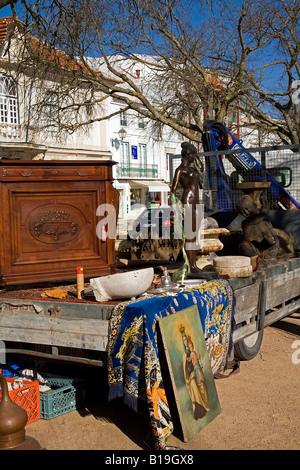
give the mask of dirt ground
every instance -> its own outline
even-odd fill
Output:
[[[300,379],[300,312],[295,314],[265,329],[263,342],[260,352],[253,360],[241,363],[241,368],[239,373],[228,378],[215,380],[222,409],[221,414],[187,444],[180,439],[180,429],[175,427],[174,434],[168,439],[168,444],[187,450],[300,450],[300,395],[299,391]],[[138,414],[126,407],[121,400],[107,402],[107,384],[105,371],[82,367],[76,367],[76,375],[85,377],[87,381],[87,403],[84,409],[74,411],[51,420],[40,420],[27,426],[26,431],[27,435],[36,438],[45,450],[125,450],[130,451],[147,449],[142,439],[150,430],[146,416]]]

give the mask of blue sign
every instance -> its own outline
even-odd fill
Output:
[[[133,159],[138,159],[138,150],[137,146],[132,145],[131,148],[131,152]]]

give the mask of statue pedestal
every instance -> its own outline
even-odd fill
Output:
[[[200,234],[199,241],[200,248],[197,254],[197,259],[196,263],[198,268],[202,269],[206,266],[213,265],[213,261],[208,260],[209,255],[211,252],[215,252],[219,251],[224,247],[223,243],[219,239],[219,235],[229,233],[229,229],[221,228],[212,229],[200,230]]]
[[[259,181],[257,182],[249,182],[237,183],[236,186],[237,189],[241,189],[244,193],[245,194],[250,196],[257,205],[259,212],[262,206],[260,199],[261,195],[264,190],[269,188],[271,184],[271,182],[267,182]]]

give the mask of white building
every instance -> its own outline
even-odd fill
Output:
[[[141,211],[138,205],[149,207],[151,205],[168,205],[170,188],[169,161],[171,155],[180,154],[182,141],[177,133],[173,137],[164,129],[162,133],[153,121],[148,121],[134,111],[129,110],[121,113],[108,121],[107,126],[113,159],[117,164],[114,168],[116,180],[115,184],[120,193],[120,214],[119,219],[127,222],[134,219]],[[110,106],[114,108],[122,108],[122,104],[112,99]]]
[[[120,211],[119,218],[121,231],[126,231],[126,226],[143,210],[137,206],[147,207],[151,205],[168,205],[169,201],[170,181],[169,164],[170,156],[181,154],[181,144],[184,139],[179,133],[166,126],[162,126],[154,121],[145,118],[142,114],[132,110],[125,110],[127,104],[115,98],[111,98],[106,109],[107,116],[120,111],[116,115],[108,120],[107,125],[108,137],[113,160],[117,162],[115,169],[116,187],[120,193]],[[154,99],[155,87],[151,80],[149,67],[140,63],[135,64],[131,61],[115,56],[112,60],[114,67],[127,74],[143,91],[149,100]],[[111,76],[104,62],[99,59],[91,60],[92,67],[97,70],[101,70],[106,76]]]
[[[20,43],[19,39],[24,32],[22,24],[15,21],[11,18],[1,18],[0,23],[0,158],[21,159],[79,159],[113,159],[116,163],[114,170],[115,186],[120,192],[120,205],[119,220],[126,230],[127,220],[134,220],[141,210],[133,209],[138,203],[147,206],[151,204],[168,205],[169,191],[169,155],[180,154],[182,138],[179,134],[168,129],[163,129],[154,122],[147,120],[133,110],[123,111],[125,105],[112,97],[106,100],[102,107],[94,111],[94,115],[107,116],[117,111],[121,113],[109,119],[99,120],[95,119],[93,123],[80,127],[73,133],[62,132],[57,124],[56,113],[59,108],[56,102],[57,98],[53,90],[59,85],[60,75],[59,65],[55,74],[43,81],[42,87],[33,79],[30,68],[23,74],[17,73],[17,61]],[[41,93],[49,94],[49,103],[42,109],[42,115],[34,116],[33,108],[41,101]],[[134,71],[136,80],[140,83],[146,78],[147,70]],[[116,79],[100,69],[108,84]],[[65,67],[65,59],[62,53],[55,50],[53,54],[60,54],[61,67]],[[78,112],[74,119],[80,120],[80,113]],[[43,128],[47,124],[47,133]],[[77,93],[81,94],[79,86]],[[127,73],[132,73],[131,68]]]
[[[1,18],[0,23],[0,158],[21,159],[96,159],[111,159],[112,154],[107,136],[106,121],[95,123],[79,129],[72,134],[66,132],[62,133],[55,123],[55,114],[57,110],[53,88],[59,84],[60,75],[59,70],[56,75],[43,83],[43,88],[39,88],[38,80],[32,81],[32,74],[29,67],[24,75],[17,72],[17,60],[21,42],[19,39],[23,33],[21,23],[14,23],[13,18]],[[33,107],[39,103],[41,90],[49,95],[49,105],[44,107],[44,116],[39,116],[39,120],[33,116]],[[45,133],[44,124],[49,124],[53,117],[53,124]]]

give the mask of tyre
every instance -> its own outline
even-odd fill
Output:
[[[241,340],[234,345],[234,356],[241,361],[247,361],[253,359],[258,353],[260,349],[262,343],[263,335],[263,329]]]

